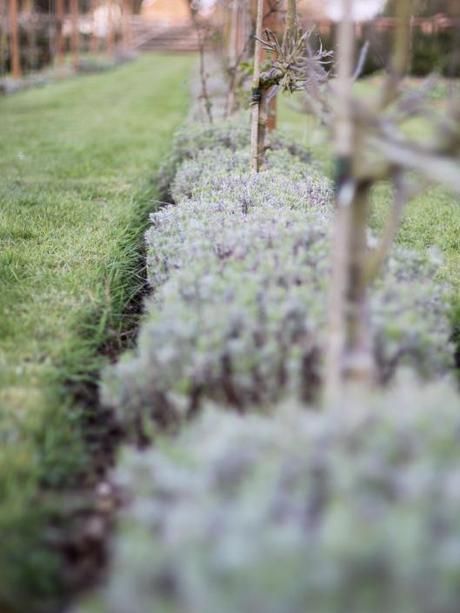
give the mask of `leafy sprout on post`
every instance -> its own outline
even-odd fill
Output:
[[[263,15],[262,17],[263,0],[259,0],[258,5],[254,75],[252,97],[253,112],[252,116],[251,167],[253,171],[258,172],[263,164],[267,118],[267,104],[279,89],[290,93],[304,89],[314,82],[315,89],[328,78],[327,66],[331,63],[333,52],[324,50],[322,45],[313,53],[310,42],[314,30],[312,28],[305,31],[298,25],[295,0],[288,0],[288,8],[284,36],[280,39],[270,28],[262,32]],[[270,61],[267,69],[261,71],[260,58],[262,51],[266,52],[269,56]]]

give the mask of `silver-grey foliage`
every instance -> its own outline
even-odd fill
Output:
[[[126,451],[116,475],[118,483],[133,501],[122,514],[110,582],[102,597],[102,610],[108,613],[142,613],[155,610],[164,613],[340,613],[344,611],[356,613],[457,613],[460,591],[460,404],[457,393],[445,383],[425,387],[405,378],[390,391],[338,410],[308,411],[289,401],[271,409],[269,415],[240,416],[210,407],[176,439],[159,439],[153,449],[142,452]]]
[[[256,176],[243,170],[249,156],[248,143],[238,122],[233,122],[182,132],[177,140],[172,162],[176,170],[171,190],[177,205],[165,207],[152,215],[152,228],[147,232],[148,276],[153,289],[136,351],[107,372],[104,381],[104,401],[118,409],[121,417],[129,422],[153,414],[160,423],[176,421],[183,406],[194,412],[206,397],[241,410],[279,400],[286,392],[308,401],[318,391],[325,342],[327,289],[330,267],[331,190],[328,181],[312,166],[300,160],[298,150],[291,153],[279,146],[269,154],[267,168]],[[372,295],[372,315],[376,355],[382,380],[388,380],[399,363],[413,364],[425,377],[443,371],[452,359],[448,341],[449,329],[445,289],[434,281],[436,267],[429,258],[396,248]]]

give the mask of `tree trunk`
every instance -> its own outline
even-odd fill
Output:
[[[20,56],[20,49],[18,23],[18,0],[9,0],[10,33],[10,43],[11,65],[12,76],[19,79],[22,75]]]

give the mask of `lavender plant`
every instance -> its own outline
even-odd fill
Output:
[[[155,609],[163,612],[216,613],[305,613],[339,613],[344,610],[359,613],[397,611],[401,613],[456,613],[460,596],[460,458],[459,454],[460,404],[456,391],[445,383],[428,386],[403,378],[391,391],[362,399],[354,405],[308,413],[292,401],[270,409],[270,417],[257,415],[242,417],[211,407],[176,439],[160,439],[150,451],[126,451],[115,477],[132,502],[122,512],[111,581],[101,597],[100,609],[112,613],[141,613]]]
[[[207,397],[241,411],[266,405],[289,393],[307,401],[315,395],[322,376],[322,357],[325,345],[327,286],[330,262],[331,191],[329,183],[316,170],[285,150],[272,150],[266,170],[250,176],[244,170],[249,154],[247,138],[237,123],[231,122],[213,130],[192,128],[180,137],[175,160],[182,160],[171,188],[177,206],[169,206],[152,215],[152,226],[147,235],[149,281],[154,291],[135,353],[108,371],[104,380],[104,401],[118,409],[121,419],[138,424],[151,414],[159,424],[176,424],[184,414],[196,412]],[[399,364],[412,364],[427,377],[447,369],[452,359],[448,341],[449,327],[444,287],[433,281],[437,269],[431,258],[396,249],[386,268],[386,274],[378,280],[372,307],[375,352],[381,381],[389,380]],[[208,149],[198,153],[200,146],[208,144]],[[188,151],[187,160],[180,150]]]

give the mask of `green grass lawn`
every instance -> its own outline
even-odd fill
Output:
[[[453,311],[454,323],[460,336],[460,198],[441,186],[435,186],[410,203],[406,210],[406,214],[397,239],[399,243],[415,249],[424,250],[434,246],[443,253],[443,263],[440,270],[440,277],[447,280],[452,286]],[[313,118],[299,112],[299,99],[288,96],[281,96],[280,101],[279,123],[281,128],[310,147],[315,158],[320,161],[326,173],[332,175],[332,150],[328,136]],[[373,229],[377,231],[383,227],[390,202],[390,191],[388,186],[383,184],[376,189],[373,195],[373,204],[370,222]],[[430,135],[428,126],[420,121],[413,121],[408,127],[415,138],[423,139]],[[445,82],[441,82],[432,92],[433,103],[442,111],[442,105],[446,92]],[[357,91],[365,95],[371,95],[378,77],[374,77],[358,82]],[[418,83],[411,80],[411,86],[415,87]]]
[[[88,450],[82,438],[83,411],[76,405],[68,386],[93,378],[105,359],[97,352],[102,345],[120,341],[122,312],[139,288],[139,245],[149,209],[153,208],[154,185],[146,185],[168,149],[172,132],[184,118],[188,103],[188,75],[193,57],[175,56],[145,56],[131,64],[97,76],[79,77],[0,100],[0,549],[0,610],[42,611],[48,597],[58,594],[61,588],[56,571],[60,561],[47,549],[45,525],[60,504],[53,492],[69,486],[87,470]]]

